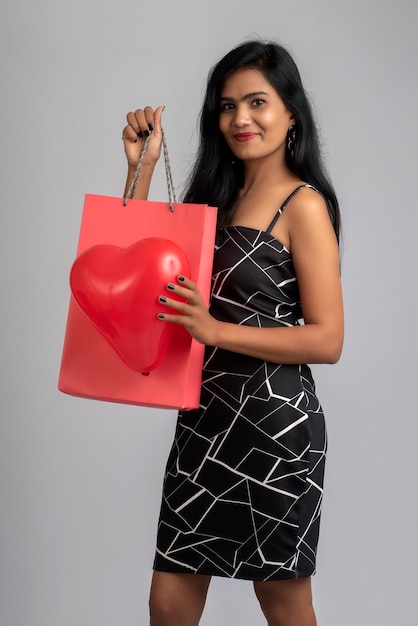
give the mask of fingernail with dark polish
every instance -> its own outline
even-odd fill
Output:
[[[164,314],[160,313],[159,313],[157,317],[159,318],[157,319],[161,319],[161,320],[165,318]]]
[[[175,289],[175,285],[171,283],[168,283],[167,285],[167,289],[171,291],[173,291]]]
[[[138,137],[141,138],[143,137],[143,134],[140,130],[137,134]]]
[[[144,134],[147,138],[148,137],[150,133],[147,129],[146,131],[145,129]]]
[[[154,129],[153,125],[150,123],[148,125],[150,131],[153,131]]]
[[[161,296],[158,298],[159,302],[164,303],[168,302],[167,301],[167,298],[163,296]]]
[[[180,282],[184,282],[185,278],[184,276],[180,275],[179,274],[178,279]]]

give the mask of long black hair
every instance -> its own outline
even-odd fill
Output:
[[[286,149],[286,162],[289,169],[307,183],[316,187],[326,199],[331,219],[338,239],[340,227],[340,213],[336,195],[322,162],[317,131],[309,101],[303,86],[297,66],[288,51],[282,46],[274,42],[257,40],[252,40],[239,45],[223,57],[210,71],[203,105],[200,116],[200,143],[195,164],[188,181],[184,200],[187,202],[206,203],[219,208],[219,226],[227,225],[235,209],[239,191],[244,181],[243,163],[234,156],[224,139],[219,127],[220,103],[221,92],[225,79],[238,69],[246,67],[260,71],[274,88],[287,108],[295,117],[296,145],[293,156]]]

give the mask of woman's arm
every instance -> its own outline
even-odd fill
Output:
[[[341,354],[343,339],[343,311],[338,246],[324,200],[313,190],[300,190],[286,208],[288,229],[291,245],[292,255],[299,286],[305,325],[296,327],[258,328],[217,321],[209,314],[194,283],[186,279],[170,290],[187,299],[188,303],[175,302],[168,297],[164,304],[179,311],[181,315],[164,314],[164,320],[181,324],[200,342],[235,352],[278,363],[335,363]]]
[[[123,130],[122,137],[124,144],[124,148],[128,163],[128,171],[124,194],[125,197],[129,188],[138,163],[143,146],[148,135],[151,135],[148,143],[146,152],[143,159],[135,195],[136,199],[147,199],[154,169],[161,153],[162,137],[161,118],[164,107],[160,106],[155,111],[148,106],[143,109],[138,109],[134,112],[127,113],[127,124]]]

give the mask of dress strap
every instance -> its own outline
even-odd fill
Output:
[[[279,218],[285,209],[290,200],[303,188],[308,188],[312,189],[317,192],[320,193],[315,187],[309,184],[301,184],[289,194],[280,207],[269,226],[266,232],[270,233],[272,229],[273,229]]]

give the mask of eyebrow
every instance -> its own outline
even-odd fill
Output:
[[[248,99],[261,95],[268,95],[268,93],[263,91],[259,91],[255,92],[252,92],[243,96],[239,101],[241,102]],[[219,101],[228,101],[235,102],[234,98],[226,96],[221,96]]]

